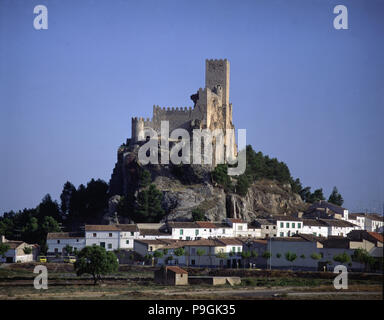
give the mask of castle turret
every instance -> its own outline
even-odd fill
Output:
[[[206,71],[205,86],[213,91],[216,91],[216,86],[221,85],[223,97],[222,101],[223,105],[229,105],[229,92],[230,70],[230,65],[228,59],[220,60],[212,60],[206,59]]]

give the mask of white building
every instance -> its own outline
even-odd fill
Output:
[[[276,224],[277,232],[276,230],[277,237],[289,237],[301,232],[303,227],[303,224],[302,219],[290,216],[275,216],[274,219],[276,220]]]
[[[247,222],[241,219],[229,218],[227,218],[226,221],[229,226],[233,228],[233,237],[247,237],[251,238],[252,237],[256,237],[260,238],[261,236],[261,228],[257,228],[257,227],[247,223]]]
[[[28,244],[22,241],[7,240],[4,236],[1,236],[0,243],[4,243],[4,244],[8,245],[9,249],[5,252],[3,256],[0,256],[0,263],[16,263],[20,262],[21,263],[34,261],[37,255],[38,251],[38,246],[34,245]],[[27,248],[32,252],[26,253]]]
[[[358,230],[359,228],[360,227],[356,225],[344,220],[332,219],[318,219],[322,222],[328,227],[328,237],[331,236],[339,236],[346,237],[348,233],[352,231],[353,230]]]
[[[66,232],[60,233],[47,233],[47,243],[48,249],[47,254],[65,254],[65,247],[68,245],[72,247],[73,251],[79,251],[85,247],[85,240],[84,233]]]
[[[303,227],[301,231],[302,234],[309,234],[317,236],[326,237],[328,237],[328,230],[329,228],[327,224],[318,219],[302,219],[303,223]]]
[[[139,230],[136,224],[116,224],[114,225],[85,225],[85,236],[86,246],[97,245],[103,247],[108,251],[116,250],[121,249],[133,249],[134,245],[134,240],[139,238]]]
[[[167,225],[173,239],[184,240],[193,240],[205,238],[212,238],[233,237],[233,228],[225,224],[216,223],[212,222],[198,221],[200,222],[168,222]]]

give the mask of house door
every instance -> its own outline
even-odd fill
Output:
[[[227,260],[227,268],[230,268],[231,266],[231,260]]]

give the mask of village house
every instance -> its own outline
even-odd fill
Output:
[[[188,272],[181,268],[177,266],[162,266],[160,269],[155,271],[154,274],[154,279],[155,283],[166,285],[188,285]]]
[[[373,257],[383,257],[383,235],[379,233],[366,231],[367,230],[353,230],[346,236],[350,241],[350,249],[355,249],[359,248],[364,249]]]
[[[349,222],[345,220],[331,219],[318,219],[320,222],[325,224],[328,228],[328,236],[341,236],[346,237],[346,236],[350,231],[359,229],[359,226],[356,225]]]
[[[325,223],[322,221],[318,219],[302,219],[303,223],[303,227],[301,231],[302,234],[311,234],[317,236],[326,237],[328,236],[328,232],[329,226]]]
[[[306,235],[305,236],[297,235],[293,237],[278,237],[269,239],[267,245],[267,250],[271,255],[270,259],[268,259],[267,266],[273,268],[290,269],[313,270],[318,270],[318,261],[310,257],[314,253],[318,253],[319,249],[323,247],[322,243],[314,236]],[[296,259],[293,261],[289,261],[286,257],[286,253],[296,254]]]
[[[5,252],[3,256],[0,256],[0,263],[19,263],[30,262],[35,261],[39,253],[39,246],[35,244],[28,244],[22,241],[9,240],[4,237],[6,236],[0,236],[0,243],[3,243],[9,246],[9,250]],[[25,252],[28,250],[29,252]]]
[[[260,238],[263,238],[276,237],[277,235],[276,221],[272,219],[268,219],[258,218],[254,221],[255,228],[256,228],[260,230]]]
[[[241,219],[230,218],[226,218],[226,222],[229,226],[233,228],[233,237],[261,237],[261,230],[255,226],[251,224],[250,224],[245,221]]]
[[[65,247],[68,246],[72,247],[73,251],[79,251],[85,247],[85,240],[84,233],[80,232],[63,232],[59,233],[47,233],[47,245],[48,247],[47,254],[65,254]]]
[[[233,237],[233,228],[225,224],[212,222],[199,221],[197,222],[168,222],[167,225],[168,229],[169,229],[173,239],[186,240],[192,240],[206,238]]]
[[[156,251],[165,249],[168,251],[169,249],[169,255],[173,253],[173,249],[175,249],[183,246],[186,241],[182,241],[174,239],[135,239],[134,246],[133,250],[140,255],[144,257],[148,255],[153,255]],[[166,260],[166,254],[161,261],[160,259],[161,264]]]
[[[274,219],[276,220],[276,224],[277,232],[276,230],[277,237],[289,237],[298,233],[301,232],[303,225],[302,219],[296,217],[283,215],[284,216],[275,216]]]
[[[311,218],[334,219],[341,219],[348,220],[348,216],[349,212],[348,210],[342,207],[326,201],[325,200],[321,200],[314,203],[308,208],[303,215],[304,218]]]
[[[191,266],[212,267],[234,267],[242,265],[241,254],[243,247],[243,242],[234,238],[222,238],[218,239],[205,239],[190,241],[184,245],[187,261],[187,265]]]
[[[111,251],[121,249],[133,249],[134,245],[134,240],[138,238],[139,234],[139,230],[136,224],[115,224],[113,225],[85,225],[85,236],[86,246],[98,245],[99,246],[104,247],[107,251]]]

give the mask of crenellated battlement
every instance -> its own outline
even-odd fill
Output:
[[[193,107],[189,106],[190,107],[161,107],[157,105],[154,105],[153,108],[154,113],[157,112],[189,112],[193,110]]]

